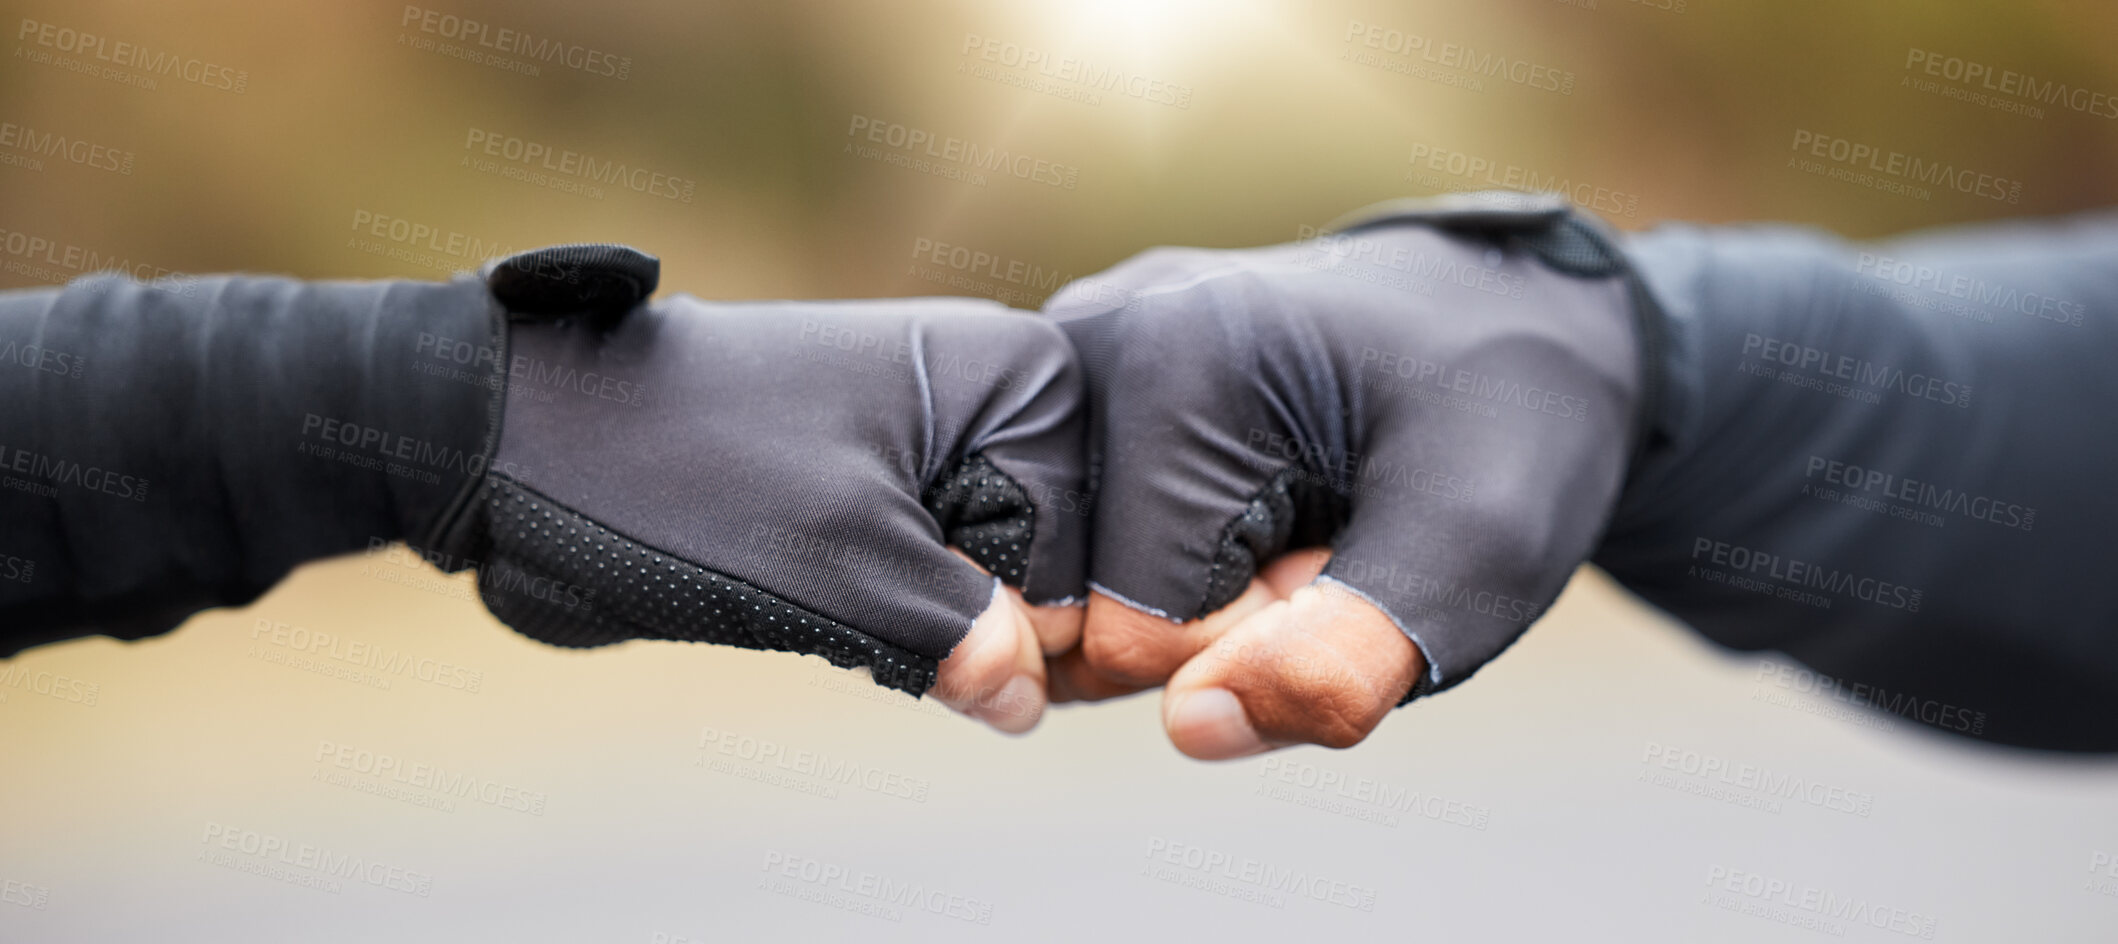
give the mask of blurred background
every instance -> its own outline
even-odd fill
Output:
[[[225,940],[715,941],[752,939],[1001,940],[1338,937],[1634,940],[2114,940],[2118,926],[2118,764],[1973,747],[1821,697],[1781,662],[1719,652],[1586,571],[1547,618],[1473,683],[1399,713],[1361,747],[1203,766],[1167,747],[1153,696],[1053,712],[1032,737],[1009,739],[806,658],[666,643],[569,653],[522,639],[484,613],[467,578],[441,575],[397,548],[309,566],[250,608],[206,613],[161,639],[55,644],[0,664],[0,941]],[[1498,186],[1559,190],[1627,230],[1671,220],[1794,220],[1863,238],[1923,226],[2102,207],[2118,196],[2118,63],[2107,54],[2118,8],[2051,2],[1949,6],[1915,2],[1163,0],[852,3],[11,1],[0,73],[0,288],[56,284],[103,267],[153,275],[248,270],[314,277],[437,278],[507,251],[563,241],[622,240],[662,256],[664,290],[727,298],[977,294],[1024,307],[1151,244],[1234,246],[1281,242],[1375,199]],[[1990,176],[1977,193],[1912,184],[1831,158],[1832,141]]]

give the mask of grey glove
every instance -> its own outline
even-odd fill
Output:
[[[1085,533],[1079,374],[1065,341],[1049,323],[990,303],[945,298],[844,302],[705,302],[685,295],[641,305],[653,278],[634,279],[638,293],[585,288],[570,273],[625,271],[647,261],[627,249],[562,247],[506,262],[492,270],[495,291],[515,319],[500,350],[487,338],[439,339],[436,351],[464,352],[507,382],[495,459],[470,508],[446,527],[443,551],[480,566],[484,599],[499,618],[534,638],[572,647],[636,638],[676,639],[818,654],[841,666],[867,666],[880,684],[918,694],[933,684],[936,667],[996,597],[996,582],[945,548],[952,544],[1035,604],[1066,602],[1080,593]]]
[[[1328,544],[1333,553],[1321,579],[1368,600],[1419,647],[1427,669],[1416,685],[1390,693],[1391,702],[1458,684],[1512,642],[1549,604],[1599,540],[1635,450],[1648,440],[1640,419],[1655,382],[1641,373],[1644,312],[1621,259],[1597,231],[1553,200],[1500,193],[1389,207],[1321,240],[1252,250],[1157,249],[1062,291],[1047,307],[1077,347],[1088,376],[1097,503],[1090,586],[1146,614],[1182,624],[1213,613],[1239,597],[1264,562],[1289,549]],[[1093,669],[1128,685],[1154,684],[1175,668],[1151,646],[1099,644],[1099,620],[1092,610],[1083,649]]]

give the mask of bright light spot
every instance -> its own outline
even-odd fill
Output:
[[[1188,62],[1210,59],[1214,47],[1227,40],[1235,27],[1251,25],[1259,12],[1273,12],[1270,0],[1065,0],[1034,9],[1037,35],[1049,38],[1067,53],[1089,57],[1121,57],[1126,67],[1141,69],[1178,67]]]

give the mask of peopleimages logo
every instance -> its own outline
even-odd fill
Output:
[[[548,798],[544,792],[449,770],[426,762],[409,762],[392,755],[321,739],[312,758],[320,770],[325,767],[373,778],[369,781],[350,781],[334,784],[372,792],[375,786],[415,788],[436,795],[428,799],[452,798],[469,800],[500,809],[540,816],[544,815]]]
[[[592,48],[547,37],[538,37],[521,30],[503,27],[416,5],[405,5],[399,25],[443,39],[546,64],[555,64],[587,74],[622,80],[629,78],[632,59]]]
[[[100,696],[100,684],[41,669],[34,671],[18,663],[0,669],[0,701],[6,701],[4,691],[25,691],[85,707],[96,707]]]
[[[1608,216],[1638,217],[1641,198],[1638,194],[1611,188],[1557,174],[1548,174],[1505,160],[1419,142],[1412,147],[1404,180],[1430,189],[1461,192],[1494,188],[1530,193],[1558,194],[1582,209]]]
[[[1806,463],[1805,478],[1818,479],[1835,486],[1876,495],[1922,509],[1935,509],[1967,518],[2025,531],[2033,530],[2038,510],[2034,508],[1899,475],[1874,468],[1811,455]]]
[[[1792,381],[1807,380],[1816,385],[1819,378],[1846,382],[1816,388],[1866,402],[1879,402],[1879,392],[1890,392],[1968,410],[1972,400],[1972,386],[1928,374],[1788,340],[1746,333],[1740,355],[1759,365],[1781,365],[1772,369],[1779,378]]]
[[[408,436],[378,427],[306,412],[300,430],[305,446],[311,441],[344,446],[363,457],[381,460],[398,460],[428,469],[448,471],[475,477],[484,473],[490,460],[484,453]]]
[[[1647,741],[1641,758],[1645,771],[1659,775],[1682,774],[1689,782],[1662,777],[1657,784],[1718,799],[1741,801],[1749,797],[1724,797],[1718,789],[1724,787],[1751,792],[1759,797],[1805,803],[1813,807],[1865,817],[1871,814],[1874,800],[1872,795],[1754,764],[1739,762],[1715,754]],[[1769,802],[1768,812],[1778,812],[1778,802]]]
[[[1193,87],[1073,56],[1053,53],[1001,39],[966,33],[961,52],[982,62],[1033,73],[1036,79],[1050,80],[1059,85],[1052,87],[1033,81],[1025,85],[1033,91],[1044,91],[1065,98],[1077,98],[1091,104],[1100,104],[1097,92],[1114,93],[1147,102],[1183,109],[1190,107],[1194,93]],[[982,78],[994,78],[985,74],[975,73]]]
[[[76,137],[11,122],[0,122],[0,148],[17,150],[27,154],[58,159],[82,166],[127,175],[134,173],[135,153]],[[42,163],[35,163],[33,169],[42,170]]]
[[[1003,175],[1067,190],[1077,189],[1080,171],[1078,167],[1014,152],[997,146],[983,145],[953,136],[940,136],[930,131],[863,115],[852,115],[849,122],[847,151],[865,157],[879,157],[869,145],[882,145],[891,149],[902,160],[918,159],[921,164],[933,162],[959,166],[937,176],[968,179],[960,172],[971,170]]]
[[[553,363],[528,354],[516,353],[509,358],[506,374],[513,382],[508,391],[511,396],[521,396],[534,391],[555,390],[635,407],[645,404],[649,392],[646,384],[561,363]],[[484,339],[470,340],[423,332],[415,339],[415,355],[424,361],[464,369],[449,375],[468,382],[497,387],[498,381],[493,372],[499,350]],[[550,402],[547,396],[538,402]]]
[[[0,444],[0,473],[12,472],[29,477],[25,480],[0,477],[0,485],[48,497],[56,497],[59,487],[71,487],[141,502],[147,501],[150,483],[144,478],[64,458]]]
[[[918,911],[980,925],[991,925],[994,907],[992,902],[842,864],[769,850],[760,869],[770,878],[790,881],[792,887],[766,886],[767,890],[899,921],[905,910]],[[825,895],[804,894],[799,889],[805,887]],[[832,896],[845,896],[845,900],[834,900]]]
[[[419,897],[430,897],[434,876],[430,873],[406,868],[275,834],[208,820],[201,831],[202,860],[240,871],[249,871],[292,884],[315,885],[314,879],[322,879],[321,887],[336,892],[339,881],[348,881]]]
[[[962,273],[1020,286],[1047,294],[1055,291],[1069,279],[1064,273],[1022,260],[1006,258],[983,250],[919,237],[914,239],[913,254],[914,261],[929,263]]]
[[[489,169],[483,164],[472,164],[473,157],[498,158],[513,170],[501,176],[518,177],[535,171],[570,179],[569,186],[556,186],[552,189],[576,189],[581,182],[620,187],[643,194],[688,204],[693,201],[697,181],[631,165],[498,132],[474,127],[466,131],[463,164],[482,171]],[[537,179],[525,178],[527,182],[545,185],[540,173]]]
[[[1362,912],[1374,912],[1380,894],[1375,888],[1208,847],[1152,836],[1148,838],[1145,857],[1149,862],[1141,874],[1163,882],[1191,887],[1227,897],[1252,901],[1275,909],[1284,908],[1289,898],[1335,905]]]
[[[812,779],[816,786],[840,785],[860,788],[876,794],[923,803],[928,800],[932,787],[931,781],[899,772],[798,747],[791,747],[771,739],[734,731],[704,727],[699,738],[700,760],[693,766],[709,766],[720,772],[743,776],[739,768],[723,763],[718,766],[706,762],[718,758],[730,758],[753,766],[753,770],[768,773],[785,772]]]
[[[1986,713],[1900,691],[1894,692],[1868,683],[1847,681],[1797,665],[1767,660],[1761,662],[1756,677],[1758,684],[1769,683],[1780,689],[1919,721],[1934,726],[1978,735],[1983,733],[1987,720]],[[1764,692],[1754,693],[1752,700],[1769,700],[1760,697]]]
[[[1702,563],[1740,575],[1767,579],[1789,587],[1813,589],[1908,612],[1919,612],[1923,597],[1921,590],[1858,574],[1705,537],[1697,537],[1694,543],[1692,554],[1694,577]]]
[[[1796,152],[1793,167],[1814,173],[1816,169],[1798,163],[1805,157],[1829,161],[1824,175],[1831,177],[1846,175],[1849,182],[1871,185],[1880,178],[1884,185],[1875,188],[1894,191],[1906,184],[1925,185],[2010,204],[2019,204],[2024,189],[2021,181],[1973,171],[1946,162],[1934,161],[1869,144],[1823,134],[1807,129],[1796,129],[1790,150]]]
[[[483,672],[429,657],[416,657],[407,652],[325,631],[258,617],[250,635],[253,657],[264,658],[276,648],[280,657],[265,659],[312,672],[387,689],[392,678],[411,677],[439,687],[474,694],[481,692]],[[290,654],[301,661],[286,661]],[[371,539],[371,552],[379,539]]]
[[[1922,290],[1936,296],[2071,326],[2083,325],[2086,307],[2083,303],[2016,288],[1963,272],[1955,272],[1871,252],[1861,252],[1857,258],[1855,271],[1880,283]],[[1990,316],[1979,320],[1991,322]]]
[[[1407,384],[1430,385],[1443,390],[1488,402],[1508,405],[1532,412],[1585,422],[1588,404],[1585,399],[1510,379],[1427,360],[1418,356],[1363,347],[1358,367],[1362,372],[1398,378]]]
[[[1509,55],[1476,48],[1463,43],[1436,40],[1422,35],[1349,19],[1342,39],[1345,43],[1403,59],[1393,68],[1388,60],[1372,59],[1373,54],[1354,55],[1344,51],[1339,58],[1427,78],[1432,77],[1409,69],[1407,65],[1428,65],[1458,71],[1469,76],[1498,79],[1524,87],[1571,96],[1575,85],[1575,73]],[[1475,91],[1483,91],[1482,82],[1465,86]]]
[[[190,296],[196,289],[197,279],[172,270],[28,233],[0,229],[0,254],[22,260],[21,266],[11,258],[1,268],[56,282],[69,281],[80,275],[94,273],[128,277],[180,295]]]
[[[513,255],[515,251],[511,246],[475,237],[426,223],[378,213],[364,209],[355,209],[350,229],[356,234],[470,262]]]
[[[0,344],[0,365],[13,365],[76,380],[81,377],[85,368],[85,358],[80,355],[10,340]]]
[[[2118,120],[2118,96],[1989,65],[1916,47],[1909,46],[1903,68],[1909,73],[1917,73],[1996,93],[2046,105],[2057,105],[2096,117]],[[1961,94],[1952,96],[2006,110],[2017,110],[1974,94]]]
[[[1472,501],[1475,494],[1475,483],[1462,477],[1351,450],[1339,450],[1254,426],[1246,435],[1245,446],[1266,461],[1276,463],[1285,460],[1297,461],[1305,479],[1343,494],[1371,494],[1383,489],[1423,493],[1454,501]]]
[[[1015,367],[943,351],[922,357],[908,337],[886,337],[853,327],[803,319],[796,341],[827,351],[837,351],[854,358],[860,358],[884,365],[904,366],[923,363],[928,377],[953,377],[1001,390],[1008,390],[1032,381],[1034,377]],[[908,380],[915,376],[906,371],[895,371],[896,375]]]
[[[1814,886],[1720,865],[1710,865],[1705,880],[1708,891],[1703,903],[1794,926],[1799,926],[1842,937],[1848,925],[1865,926],[1925,940],[1935,939],[1936,917],[1876,902],[1866,898],[1844,895]]]
[[[1529,281],[1521,274],[1464,261],[1452,253],[1428,253],[1402,241],[1376,238],[1368,235],[1325,232],[1309,223],[1297,227],[1297,240],[1312,243],[1319,253],[1329,259],[1377,266],[1412,276],[1418,286],[1451,284],[1506,298],[1521,299]],[[1311,268],[1330,268],[1313,264]]]
[[[1364,776],[1351,776],[1327,767],[1274,755],[1266,758],[1258,774],[1265,781],[1254,794],[1364,821],[1377,822],[1394,827],[1400,822],[1396,814],[1411,814],[1435,821],[1481,831],[1488,829],[1492,814],[1488,808]]]
[[[17,58],[26,58],[149,89],[158,87],[155,77],[176,76],[186,82],[213,89],[242,93],[247,89],[248,72],[195,57],[46,22],[23,17],[16,36],[52,52],[23,55],[18,47]]]

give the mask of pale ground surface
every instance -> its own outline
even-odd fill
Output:
[[[129,646],[101,640],[46,648],[5,665],[0,737],[10,747],[0,832],[0,941],[434,940],[1054,940],[1175,933],[1192,940],[1330,940],[1368,934],[1508,940],[1901,940],[1863,917],[1952,941],[2109,941],[2118,925],[2118,879],[2092,875],[2093,856],[2118,853],[2118,766],[2033,760],[1762,702],[1755,661],[1720,656],[1585,571],[1550,618],[1470,685],[1400,713],[1364,746],[1211,766],[1184,760],[1163,742],[1152,697],[1057,712],[1021,741],[878,691],[813,659],[666,643],[573,654],[530,643],[497,625],[467,598],[468,582],[383,557],[313,565],[251,609],[207,614],[165,639]],[[1820,784],[1817,803],[1738,788],[1700,797],[1714,780],[1666,770],[1667,784],[1642,780],[1653,745]],[[319,663],[387,678],[388,689],[288,666],[313,632],[334,634]],[[92,708],[35,692],[48,671],[97,686]],[[1838,908],[1839,934],[1784,924],[1815,915]],[[422,679],[449,680],[480,679],[474,695]],[[369,759],[395,757],[394,771],[364,776]],[[1864,803],[1866,817],[1826,807]]]

